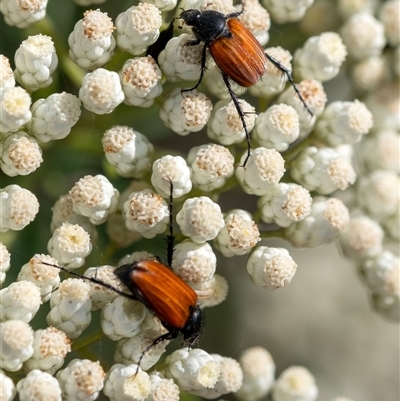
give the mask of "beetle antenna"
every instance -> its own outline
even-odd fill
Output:
[[[289,70],[285,67],[277,60],[265,52],[265,55],[268,60],[278,69],[284,74],[285,74],[288,80],[292,86],[298,97],[302,103],[306,110],[307,110],[311,117],[313,117],[313,113],[312,112],[305,101],[296,85],[293,80],[292,76]]]

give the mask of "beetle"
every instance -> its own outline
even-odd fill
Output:
[[[283,73],[284,73],[304,106],[311,116],[313,115],[300,93],[294,82],[289,70],[267,53],[251,32],[244,26],[238,18],[243,12],[243,10],[225,15],[217,11],[211,10],[200,11],[196,9],[184,10],[179,17],[192,29],[195,39],[188,41],[185,46],[192,46],[204,43],[202,54],[200,76],[196,85],[190,89],[186,89],[182,91],[192,91],[200,85],[206,68],[207,50],[208,50],[221,72],[223,80],[240,118],[245,132],[248,148],[247,156],[243,164],[244,168],[251,155],[251,149],[250,138],[244,118],[245,114],[236,95],[232,89],[229,79],[244,87],[250,87],[260,80],[265,72],[268,60]]]

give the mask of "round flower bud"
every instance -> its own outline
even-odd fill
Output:
[[[243,386],[234,394],[239,400],[256,401],[263,399],[271,389],[274,382],[275,374],[275,364],[269,352],[265,349],[261,347],[252,347],[244,351],[240,357],[239,362],[243,372]]]
[[[115,364],[109,370],[105,381],[103,393],[112,400],[122,399],[133,400],[144,400],[151,394],[151,383],[148,374],[144,372],[134,364],[126,366],[119,364]]]
[[[11,26],[15,26],[21,29],[28,27],[29,25],[41,20],[46,17],[46,9],[48,0],[23,1],[15,0],[5,0],[0,2],[0,10],[4,17],[4,21]]]
[[[41,304],[40,289],[32,282],[23,280],[11,283],[9,286],[0,290],[0,321],[11,320],[13,319],[22,321],[26,323],[30,322],[36,314]]]
[[[387,59],[380,56],[374,56],[368,57],[357,62],[353,66],[351,73],[351,81],[355,88],[359,89],[365,92],[373,91],[386,81],[390,75],[390,67]]]
[[[69,55],[72,61],[85,70],[92,71],[104,65],[110,60],[113,55],[116,42],[113,34],[114,28],[112,20],[107,14],[97,10],[88,10],[84,12],[84,18],[80,20],[75,24],[74,29],[68,37]]]
[[[212,307],[220,304],[226,300],[228,294],[229,286],[227,280],[223,277],[217,274],[214,274],[211,280],[197,285],[193,285],[192,287],[196,292],[200,300],[200,294],[205,293],[209,296],[201,298],[201,308]]]
[[[31,97],[22,87],[10,87],[0,91],[0,130],[2,133],[15,132],[17,131],[30,120],[32,115],[30,110],[31,104]]]
[[[171,267],[178,276],[184,281],[189,284],[199,284],[210,281],[215,273],[216,265],[216,256],[208,243],[198,244],[189,240],[185,240],[175,246],[172,263]]]
[[[180,401],[179,392],[180,394],[179,388],[173,381],[172,379],[167,379],[159,372],[155,371],[155,372],[150,373],[149,377],[151,382],[151,393],[149,397],[146,401]]]
[[[296,181],[310,191],[316,191],[322,194],[330,194],[336,190],[345,190],[356,181],[356,174],[349,160],[343,157],[336,151],[330,148],[324,148],[318,149],[314,145],[303,150],[292,163],[291,174]]]
[[[147,107],[145,108],[152,106],[155,98],[161,94],[163,90],[161,82],[162,73],[155,60],[150,56],[145,57],[140,57],[128,60],[124,64],[119,74],[125,97],[124,103],[130,106]]]
[[[102,68],[98,68],[90,73],[86,74],[83,78],[81,87],[79,91],[79,97],[87,110],[100,115],[111,113],[119,104],[123,102],[124,96],[118,74],[114,72]]]
[[[80,336],[84,329],[88,327],[91,321],[91,310],[90,287],[88,283],[81,279],[70,278],[63,281],[58,289],[52,293],[50,300],[50,307],[51,309],[46,318],[47,323],[61,330],[68,335],[69,338],[76,338]]]
[[[24,40],[16,52],[14,58],[16,67],[14,72],[16,80],[26,89],[32,91],[47,87],[53,82],[51,75],[56,69],[58,65],[58,59],[55,51],[55,47],[51,37],[41,34],[30,36],[25,40]]]
[[[57,228],[54,232],[52,237],[49,241],[47,247],[49,254],[56,259],[62,264],[68,268],[73,269],[82,266],[85,262],[85,257],[89,255],[92,249],[92,245],[90,241],[90,236],[81,226],[67,223],[63,223],[61,227]]]
[[[243,125],[242,121],[234,104],[233,101],[221,100],[215,106],[211,115],[209,123],[207,126],[207,134],[210,139],[214,140],[223,145],[227,146],[233,144],[242,142],[246,138],[246,134]],[[238,99],[239,103],[244,116],[248,132],[252,131],[257,116],[255,112],[255,108],[242,99]]]
[[[226,257],[231,257],[237,255],[243,255],[249,253],[254,246],[261,240],[259,230],[257,224],[254,222],[251,214],[244,210],[239,209],[235,209],[225,214],[225,226],[218,234],[214,242],[215,247]]]
[[[113,214],[116,210],[118,205],[119,191],[113,187],[113,186],[105,176],[101,175],[92,176],[88,175],[79,180],[69,192],[73,206],[73,210],[77,213],[87,217],[94,224],[98,225],[104,223],[107,219],[109,215]]]
[[[35,331],[33,344],[34,352],[31,358],[24,363],[24,369],[27,371],[32,371],[35,369],[39,369],[44,372],[50,373],[52,376],[63,365],[65,357],[71,350],[71,342],[65,333],[53,327],[48,327],[48,328]]]
[[[212,104],[210,99],[205,95],[195,90],[188,92],[182,92],[180,88],[176,88],[165,96],[164,102],[160,110],[159,115],[165,126],[169,128],[179,135],[183,136],[187,135],[191,132],[197,132],[203,129],[210,117],[212,109]]]
[[[302,400],[303,401],[316,401],[318,394],[318,388],[316,385],[314,376],[305,368],[300,366],[293,366],[283,371],[276,381],[272,390],[272,394],[274,401]]]
[[[145,52],[148,46],[156,42],[159,36],[162,22],[161,12],[153,4],[147,3],[140,3],[136,6],[133,6],[129,8],[124,12],[118,15],[115,23],[117,31],[117,44],[120,49],[134,55],[139,55]]]
[[[9,60],[6,56],[2,55],[0,55],[0,90],[2,90],[10,88],[15,86],[15,81],[13,71],[10,65]],[[1,2],[0,4],[0,10],[1,8]]]
[[[127,229],[141,233],[144,238],[153,238],[158,234],[163,233],[167,228],[169,221],[169,212],[168,205],[164,199],[159,195],[148,189],[138,192],[132,193],[124,205],[123,215]]]
[[[35,171],[39,167],[43,160],[42,155],[42,151],[36,140],[21,130],[6,137],[4,141],[0,145],[0,149],[1,153],[0,158],[0,166],[3,172],[9,176],[13,177],[19,175],[27,175]]]
[[[4,244],[0,242],[0,288],[2,287],[1,286],[4,282],[6,278],[6,272],[9,270],[10,266],[11,257],[9,252]]]
[[[243,12],[240,16],[241,21],[251,32],[256,38],[259,43],[264,47],[269,39],[269,35],[268,31],[271,25],[271,21],[270,16],[268,12],[258,1],[253,1],[255,2],[251,2],[251,6],[243,8]]]
[[[383,23],[385,32],[385,36],[389,45],[394,47],[400,45],[400,24],[397,16],[399,12],[399,4],[398,0],[392,0],[386,2],[381,5],[379,12],[379,20]]]
[[[165,363],[166,364],[165,371],[166,377],[174,379],[182,390],[190,392],[194,390],[201,390],[205,388],[213,388],[218,381],[221,370],[220,364],[210,355],[204,351],[198,348],[195,349],[183,348],[174,352],[166,358]]]
[[[216,203],[212,202],[210,198],[202,196],[203,197],[190,198],[185,201],[180,211],[176,217],[176,221],[182,232],[182,234],[188,237],[193,241],[197,243],[202,243],[213,239],[217,236],[219,231],[225,226],[224,221],[220,206]]]
[[[282,227],[288,227],[294,222],[301,221],[311,213],[312,198],[308,190],[299,185],[291,183],[280,183],[272,189],[269,193],[259,198],[258,207],[261,213],[261,219],[267,223],[274,223]]]
[[[314,132],[318,138],[322,140],[329,146],[337,146],[343,144],[353,144],[359,142],[362,138],[362,136],[367,134],[373,125],[373,118],[372,114],[362,102],[355,100],[351,102],[339,101],[330,103],[319,118],[316,125]]]
[[[193,35],[185,34],[181,34],[180,36],[171,38],[167,44],[164,50],[161,51],[158,58],[158,62],[168,81],[175,82],[183,80],[188,81],[196,81],[199,77],[201,69],[199,60],[201,60],[203,47],[201,45],[187,46],[186,43],[193,39]]]
[[[325,32],[320,35],[308,38],[302,48],[296,50],[294,57],[294,66],[296,70],[296,76],[302,79],[315,79],[321,82],[327,81],[333,79],[339,72],[340,68],[346,57],[347,53],[346,49],[339,34],[335,32]]]
[[[151,182],[155,189],[163,198],[170,198],[171,186],[173,190],[172,197],[174,198],[178,198],[190,192],[192,188],[191,173],[190,169],[183,158],[179,156],[167,155],[157,160],[153,164],[153,170],[151,178]]]
[[[299,116],[292,106],[284,104],[280,104],[272,106],[264,112],[259,114],[254,127],[253,134],[253,138],[257,141],[260,146],[270,149],[274,149],[280,152],[286,151],[291,143],[292,143],[299,137]]]
[[[39,209],[39,203],[35,195],[29,191],[16,185],[10,185],[0,190],[0,208],[1,212],[0,219],[0,232],[4,232],[10,230],[21,230],[31,222],[33,221]]]
[[[31,371],[22,379],[17,384],[17,389],[20,401],[45,400],[51,398],[52,401],[61,401],[66,399],[62,397],[62,392],[59,381],[51,374],[37,369]]]
[[[123,338],[131,338],[138,334],[140,330],[140,326],[144,319],[146,313],[144,305],[140,302],[129,299],[122,296],[118,296],[110,303],[106,304],[102,310],[101,317],[101,325],[103,333],[109,338],[114,341],[117,341]]]
[[[15,397],[16,393],[16,389],[12,379],[5,375],[3,371],[0,371],[0,385],[1,391],[2,401],[12,401]]]
[[[278,184],[285,171],[284,164],[284,160],[280,153],[274,149],[268,149],[260,147],[253,150],[250,158],[249,158],[245,168],[242,167],[247,157],[247,151],[241,158],[240,164],[236,169],[236,176],[245,193],[261,196],[267,193]]]
[[[366,216],[358,216],[352,217],[348,226],[339,234],[339,242],[342,251],[345,256],[355,260],[359,261],[379,255],[382,251],[384,233],[381,227],[377,222]]]
[[[64,92],[60,93],[55,93],[44,99],[39,99],[33,104],[31,109],[32,113],[32,117],[27,126],[27,131],[40,142],[45,143],[54,140],[64,139],[71,132],[71,128],[77,123],[81,114],[81,101],[74,95]]]
[[[346,228],[349,222],[350,218],[348,209],[341,200],[334,198],[330,198],[316,197],[313,201],[311,212],[306,218],[298,222],[292,223],[289,227],[285,229],[285,239],[289,240],[295,247],[304,247],[313,248],[329,242],[342,230]]]
[[[252,280],[255,285],[263,287],[268,290],[276,290],[290,283],[297,270],[297,265],[290,255],[287,249],[281,248],[272,248],[264,246],[259,246],[254,251],[249,258],[246,268]]]
[[[114,166],[118,174],[123,177],[142,178],[149,170],[151,165],[151,161],[154,151],[154,147],[149,141],[146,136],[127,126],[116,125],[104,132],[102,140],[103,150],[109,163]]]
[[[33,343],[33,337],[34,339],[33,331],[30,325],[20,320],[10,320],[0,323],[0,347],[1,351],[0,356],[0,364],[3,369],[13,372],[18,372],[21,368],[23,363],[30,358],[34,354]]]
[[[189,152],[187,159],[192,171],[192,179],[194,186],[204,191],[211,191],[220,188],[225,185],[227,179],[233,175],[234,171],[234,158],[228,149],[220,145],[214,144],[208,144],[192,148]]]
[[[273,19],[276,23],[281,24],[291,22],[295,22],[301,20],[304,15],[309,7],[313,4],[313,0],[306,0],[298,1],[294,2],[290,0],[281,1],[273,0],[263,0],[263,5],[267,8]]]
[[[97,399],[101,390],[103,389],[105,373],[99,362],[95,362],[85,359],[81,360],[75,359],[69,363],[67,367],[59,371],[56,376],[63,391],[63,395],[62,399],[65,401],[82,400],[92,401]]]

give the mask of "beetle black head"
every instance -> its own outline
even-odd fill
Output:
[[[197,343],[201,333],[203,316],[202,318],[202,311],[198,304],[192,309],[191,314],[184,327],[180,331],[183,338],[183,342],[188,345],[193,345]]]

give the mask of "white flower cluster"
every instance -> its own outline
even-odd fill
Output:
[[[19,399],[56,400],[96,400],[101,392],[111,400],[179,401],[180,390],[210,400],[232,392],[241,401],[257,401],[269,395],[275,401],[317,399],[318,391],[313,375],[304,367],[292,366],[275,379],[275,365],[270,354],[260,346],[246,350],[238,361],[197,348],[182,348],[165,357],[165,363],[152,370],[164,353],[169,340],[182,332],[161,317],[178,312],[158,310],[160,292],[149,286],[150,295],[157,298],[143,303],[117,278],[111,265],[88,268],[83,276],[75,270],[104,258],[108,264],[117,260],[116,252],[149,238],[157,256],[142,251],[124,255],[118,265],[127,265],[142,261],[155,264],[160,253],[157,238],[167,235],[167,263],[202,309],[218,305],[227,298],[228,281],[218,273],[217,259],[248,255],[245,267],[254,285],[273,291],[289,285],[299,267],[285,248],[260,241],[276,235],[299,247],[313,248],[338,239],[343,255],[354,260],[368,289],[375,310],[390,320],[400,320],[399,256],[391,250],[400,239],[399,162],[400,127],[399,118],[400,41],[397,0],[363,7],[340,2],[333,23],[317,16],[322,2],[283,0],[247,0],[240,18],[264,48],[269,39],[270,17],[278,24],[298,22],[309,38],[292,54],[282,47],[266,47],[265,74],[249,90],[245,101],[231,94],[243,95],[245,88],[238,88],[228,70],[221,70],[209,54],[210,43],[198,43],[189,25],[177,20],[168,29],[164,23],[170,10],[211,9],[227,14],[237,10],[230,0],[180,0],[145,0],[126,9],[115,2],[115,20],[100,9],[85,11],[79,21],[73,21],[68,38],[59,39],[64,27],[39,21],[46,17],[47,0],[1,0],[0,9],[6,24],[23,29],[34,23],[40,34],[26,35],[14,54],[0,55],[0,166],[5,183],[0,190],[0,232],[8,234],[0,245],[0,347],[0,385],[2,399],[11,401],[18,393]],[[114,343],[112,365],[106,372],[102,362],[71,358],[71,339],[76,339],[77,348],[92,320],[98,318],[102,334]],[[21,267],[15,282],[8,278],[16,235],[31,223],[32,241],[46,238],[48,255],[37,254]],[[323,83],[345,76],[361,99],[350,99],[351,92],[330,103]],[[43,303],[47,306],[46,327],[34,331]],[[106,0],[75,0],[81,6],[101,4]],[[244,44],[236,64],[250,60]],[[70,271],[72,277],[61,280],[59,270]],[[57,199],[46,218],[49,198]],[[8,376],[15,372],[19,375],[16,386]],[[197,83],[203,73],[205,94]],[[178,231],[179,244],[174,247],[174,231]],[[50,237],[42,221],[50,222]],[[221,49],[216,59],[232,49]],[[177,294],[166,288],[168,299]]]

